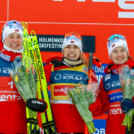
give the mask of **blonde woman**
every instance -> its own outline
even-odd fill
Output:
[[[47,64],[44,68],[46,76],[48,83],[50,83],[51,99],[52,109],[56,126],[56,129],[58,133],[71,133],[80,134],[84,133],[85,129],[85,124],[83,120],[79,114],[75,106],[72,101],[68,95],[67,91],[71,88],[80,83],[87,85],[88,81],[88,64],[86,58],[83,58],[82,43],[82,36],[75,32],[70,32],[66,34],[65,34],[63,43],[62,48],[62,57],[56,59],[51,58]]]
[[[20,22],[16,21],[17,20],[13,20],[8,22],[3,26],[2,37],[2,42],[0,42],[0,82],[1,80],[0,89],[0,108],[1,106],[0,115],[0,133],[5,134],[27,134],[27,129],[26,122],[27,124],[26,115],[25,104],[23,100],[17,90],[11,78],[10,77],[8,69],[12,68],[11,64],[12,64],[14,60],[20,62],[23,49],[22,45],[23,41],[23,28]]]

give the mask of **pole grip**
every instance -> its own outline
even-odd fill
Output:
[[[89,53],[89,70],[93,68],[93,53],[91,53],[93,52]]]

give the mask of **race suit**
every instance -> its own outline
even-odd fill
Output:
[[[69,66],[63,64],[62,61],[58,60],[53,60],[53,64],[49,64],[45,66],[44,67],[45,72],[48,84],[49,82],[50,84],[51,98],[51,102],[52,110],[56,126],[56,129],[58,133],[84,133],[85,125],[84,121],[83,120],[78,112],[71,99],[68,95],[67,91],[71,88],[75,86],[76,84],[81,83],[86,85],[88,81],[88,71],[86,67],[82,64],[78,66],[73,67],[69,67]]]
[[[26,122],[27,124],[26,117],[25,104],[23,100],[17,90],[9,74],[9,69],[13,67],[10,65],[14,62],[13,61],[18,54],[14,54],[13,52],[9,52],[5,50],[4,49],[2,43],[0,43],[0,108],[1,106],[0,113],[0,133],[3,134],[27,134],[27,129]]]
[[[96,99],[96,102],[91,104],[89,108],[89,110],[91,110],[93,114],[93,116],[98,116],[108,111],[108,115],[106,123],[106,134],[125,134],[126,128],[125,126],[121,125],[124,119],[125,114],[122,111],[121,107],[120,102],[123,98],[123,94],[122,92],[121,85],[119,77],[119,69],[124,66],[122,65],[127,65],[131,68],[134,67],[134,61],[133,61],[129,58],[127,62],[125,64],[121,65],[114,65],[112,62],[106,67],[105,72],[106,74],[102,79],[100,83],[100,90]]]

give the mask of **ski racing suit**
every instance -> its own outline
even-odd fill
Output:
[[[0,133],[3,134],[27,134],[27,129],[26,122],[27,124],[26,115],[25,104],[23,100],[17,90],[11,78],[10,79],[9,69],[13,68],[12,67],[12,65],[11,65],[16,58],[17,57],[22,55],[19,53],[14,53],[10,51],[5,50],[2,43],[0,43],[0,108],[1,106],[0,113]]]
[[[93,116],[98,116],[108,111],[108,115],[106,123],[106,134],[125,134],[126,128],[125,126],[121,125],[124,119],[125,114],[123,113],[121,108],[120,101],[122,101],[123,97],[122,88],[121,90],[121,85],[119,77],[119,73],[118,69],[124,65],[128,65],[131,69],[132,68],[134,67],[134,61],[133,61],[129,58],[127,62],[122,65],[114,65],[112,61],[106,68],[105,71],[106,75],[104,75],[100,83],[100,90],[96,99],[96,102],[92,103],[89,108],[89,109],[93,114]]]
[[[83,120],[77,110],[75,106],[72,102],[71,98],[68,96],[67,91],[71,88],[75,86],[77,84],[82,82],[82,83],[86,85],[88,82],[88,71],[86,67],[82,64],[74,67],[70,67],[64,64],[63,65],[62,59],[58,60],[52,60],[52,64],[48,64],[45,66],[44,67],[46,78],[48,83],[50,83],[51,98],[51,102],[52,110],[56,126],[56,129],[58,133],[84,133],[85,125],[84,121]]]

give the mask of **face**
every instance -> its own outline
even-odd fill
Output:
[[[71,60],[76,60],[80,58],[81,52],[79,47],[75,45],[71,45],[73,44],[69,45],[68,45],[64,48],[63,53],[63,57],[65,57]]]
[[[114,48],[111,54],[111,59],[114,63],[115,64],[124,64],[128,59],[128,54],[127,50],[123,47],[119,46],[120,47],[116,47],[115,50]]]
[[[5,39],[3,42],[6,46],[14,50],[18,50],[22,47],[23,39],[23,38],[20,34],[16,33],[11,33],[13,34],[9,34]]]

